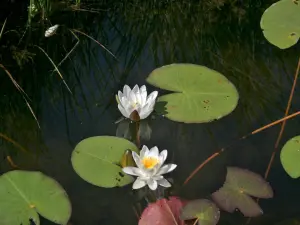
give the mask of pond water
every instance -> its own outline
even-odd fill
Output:
[[[80,11],[72,12],[54,12],[50,19],[52,25],[58,24],[62,25],[54,36],[45,39],[44,30],[51,25],[33,21],[31,32],[27,31],[21,45],[10,35],[12,46],[34,53],[33,60],[24,63],[20,69],[12,57],[5,56],[1,63],[6,66],[31,99],[31,104],[40,124],[40,129],[17,90],[4,72],[0,73],[1,79],[0,88],[1,98],[0,115],[1,133],[10,137],[29,150],[31,154],[23,153],[3,139],[0,148],[3,159],[0,165],[0,172],[3,173],[13,169],[6,159],[8,154],[21,169],[30,170],[38,170],[55,179],[64,187],[70,198],[72,205],[71,224],[76,225],[108,225],[115,224],[134,225],[138,221],[132,207],[137,200],[131,190],[131,185],[121,188],[106,189],[94,186],[81,179],[73,170],[70,159],[72,151],[78,142],[87,137],[103,135],[116,136],[118,125],[114,123],[121,117],[114,95],[126,84],[132,87],[136,84],[143,85],[147,77],[155,68],[172,63],[192,63],[206,66],[222,73],[237,87],[240,97],[238,106],[231,114],[211,123],[195,124],[188,124],[173,122],[163,117],[157,117],[149,121],[152,132],[149,140],[142,139],[141,143],[150,147],[155,146],[169,151],[169,161],[178,164],[177,169],[170,175],[174,181],[174,193],[188,199],[205,198],[222,186],[226,173],[226,166],[235,166],[248,169],[264,176],[280,129],[280,124],[236,142],[236,140],[260,127],[283,117],[291,88],[299,54],[299,45],[287,50],[280,50],[266,41],[260,28],[259,22],[262,13],[272,2],[249,1],[245,4],[231,4],[226,1],[210,1],[211,5],[184,2],[178,3],[167,1],[159,3],[143,3],[134,1],[126,3],[109,3],[99,6],[102,10],[98,13]],[[281,165],[278,153],[286,141],[299,134],[300,118],[296,117],[288,121],[269,175],[267,179],[274,190],[274,198],[259,201],[265,215],[251,220],[249,224],[271,224],[287,218],[297,217],[300,213],[298,205],[300,200],[300,181],[289,177]],[[57,64],[76,43],[77,39],[68,29],[72,28],[83,31],[100,42],[114,54],[117,59],[96,43],[80,33],[75,33],[80,41],[69,56],[59,68],[73,94],[70,94],[48,59],[35,45],[40,45]],[[183,182],[193,170],[213,153],[229,145],[231,146],[196,174],[186,186],[180,188]],[[219,224],[246,224],[247,220],[238,212],[231,214],[222,212]],[[296,112],[300,103],[300,91],[296,88],[290,113]],[[17,22],[9,16],[8,25],[13,27]],[[155,90],[153,86],[147,85],[150,91]],[[146,202],[141,199],[141,205],[146,207]],[[41,224],[52,224],[44,219]],[[160,90],[159,95],[165,92]]]

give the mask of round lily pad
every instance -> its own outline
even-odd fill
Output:
[[[109,136],[97,136],[95,137],[91,137],[83,140],[77,144],[72,154],[71,159],[72,165],[75,171],[81,178],[90,183],[97,186],[102,187],[108,188],[127,185],[133,181],[133,177],[127,175],[122,172],[120,164],[124,153],[127,149],[128,150],[139,152],[135,144],[125,139],[117,137]]]
[[[166,103],[165,108],[166,112],[165,116],[171,120],[186,123],[201,123],[208,122],[222,118],[232,112],[237,106],[239,95],[234,85],[224,76],[218,72],[203,66],[191,64],[171,64],[158,68],[151,72],[147,79],[147,82],[159,88],[175,92],[170,94],[164,95],[158,98],[158,102],[162,102]]]
[[[199,199],[188,202],[185,206],[184,206],[181,212],[181,219],[186,220],[197,219],[199,225],[215,225],[218,223],[220,216],[220,212],[219,210],[214,203],[206,199]]]
[[[1,225],[30,225],[30,218],[37,225],[41,224],[40,223],[38,214],[51,221],[58,224],[67,224],[68,221],[71,215],[71,205],[68,197],[65,191],[56,181],[40,172],[30,171],[22,171],[16,170],[4,174],[0,176],[0,217]]]
[[[299,165],[300,157],[300,136],[296,136],[288,141],[287,142],[283,147],[280,156],[281,163],[283,167],[290,177],[295,178],[299,178],[300,176],[300,163]]]
[[[300,0],[282,0],[277,2],[272,5],[267,9],[265,11],[262,16],[260,25],[263,30],[264,35],[267,40],[272,44],[280,48],[281,49],[285,49],[290,47],[294,45],[298,42],[300,35]]]

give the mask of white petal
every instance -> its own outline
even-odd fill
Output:
[[[122,171],[127,174],[135,176],[143,176],[144,174],[139,168],[135,167],[125,167],[121,169],[123,170]]]
[[[152,190],[156,190],[158,185],[156,180],[152,179],[148,179],[150,180],[147,180],[147,183],[150,189]]]
[[[158,91],[153,91],[148,97],[146,101],[146,105],[148,103],[150,103],[156,100],[157,94],[158,96]]]
[[[146,87],[144,84],[143,86],[141,86],[140,90],[141,100],[141,104],[143,107],[146,103],[147,97],[147,92]]]
[[[132,90],[133,93],[136,94],[140,91],[139,90],[138,84],[137,86],[136,84]]]
[[[124,97],[123,93],[120,91],[118,91],[118,96],[120,103],[122,98],[123,97]]]
[[[161,175],[156,175],[151,178],[157,181],[165,178]]]
[[[137,178],[135,182],[133,183],[133,187],[131,188],[136,189],[138,189],[144,187],[146,185],[146,181],[142,180],[138,178]]]
[[[147,146],[143,145],[142,150],[140,152],[140,158],[144,158],[144,156],[149,154],[149,150]]]
[[[159,170],[157,174],[158,175],[162,175],[170,172],[174,170],[177,166],[176,164],[169,164],[162,166]]]
[[[125,97],[126,95],[127,99],[131,90],[131,88],[127,85],[125,85],[123,89],[123,93]]]
[[[163,150],[160,154],[161,162],[164,163],[167,157],[168,153],[168,151],[167,150]]]
[[[153,109],[150,109],[146,106],[142,108],[139,113],[140,119],[145,119],[152,113]]]
[[[131,104],[136,103],[136,96],[134,92],[132,91],[134,90],[130,91],[128,99]]]
[[[120,101],[122,105],[125,109],[130,107],[130,102],[128,100],[126,96],[122,96],[120,100]]]
[[[152,147],[149,151],[148,157],[160,158],[159,157],[159,151],[157,147],[158,146],[153,146],[155,147]]]
[[[142,165],[140,156],[136,153],[137,152],[132,151],[132,155],[135,162],[137,166],[141,169],[143,169],[143,165]]]
[[[120,112],[121,112],[124,117],[129,118],[130,117],[130,113],[129,115],[128,113],[124,108],[124,107],[119,104],[118,103],[118,108]]]
[[[138,89],[136,93],[135,92],[137,102],[140,106],[141,105],[141,101],[142,99],[140,91],[140,89]]]
[[[157,180],[158,185],[165,187],[168,187],[166,188],[171,187],[171,185],[167,180],[163,178],[164,179]]]

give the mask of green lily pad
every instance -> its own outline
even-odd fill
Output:
[[[191,123],[201,123],[208,122],[219,119],[227,115],[235,109],[237,105],[239,96],[235,86],[224,76],[218,72],[203,66],[191,64],[171,64],[158,68],[151,72],[151,73],[147,79],[147,82],[159,88],[176,92],[170,94],[164,95],[158,98],[158,102],[162,102],[166,103],[166,112],[165,116],[171,120],[180,122]]]
[[[182,210],[180,215],[181,219],[186,220],[197,219],[199,225],[215,225],[218,223],[220,216],[220,212],[219,210],[214,203],[206,199],[198,199],[189,202],[184,206]]]
[[[30,225],[30,218],[34,221],[36,225],[40,224],[39,218],[38,214],[51,221],[58,224],[67,224],[68,221],[71,215],[71,205],[68,197],[65,191],[56,181],[49,177],[44,175],[40,172],[30,171],[21,171],[18,170],[14,171],[8,172],[0,176],[0,217],[1,225]]]
[[[138,152],[136,145],[129,141],[125,139],[117,137],[109,136],[97,136],[95,137],[91,137],[83,140],[77,144],[72,154],[71,159],[72,165],[75,171],[81,178],[90,183],[97,186],[102,187],[109,188],[119,186],[123,186],[133,182],[133,177],[130,176],[123,173],[120,166],[120,162],[125,151],[129,150]]]
[[[265,38],[272,44],[280,48],[281,49],[285,49],[290,47],[296,44],[300,37],[300,0],[282,0],[277,2],[272,5],[263,13],[260,24],[264,34]]]
[[[300,136],[296,136],[291,139],[283,146],[280,156],[281,163],[284,169],[290,177],[294,178],[299,178],[300,176],[300,163],[299,165],[300,157]]]
[[[223,186],[217,191],[212,194],[212,198],[217,204],[220,208],[226,211],[230,212],[234,212],[235,209],[239,209],[244,216],[251,217],[255,217],[261,215],[262,211],[260,207],[249,195],[256,197],[263,198],[273,198],[273,191],[269,184],[258,174],[256,174],[248,170],[235,167],[227,167],[227,174],[225,182]]]

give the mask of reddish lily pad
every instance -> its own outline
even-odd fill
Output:
[[[138,225],[172,225],[176,224],[181,225],[185,225],[184,221],[180,219],[180,212],[182,208],[186,203],[179,198],[174,196],[167,199],[161,199],[157,201],[154,203],[149,204],[148,206],[143,212],[139,221]]]

